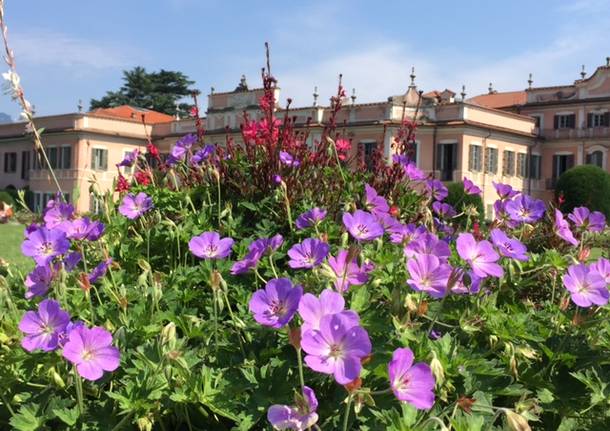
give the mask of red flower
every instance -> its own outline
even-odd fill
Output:
[[[146,171],[139,171],[134,174],[134,177],[136,181],[139,185],[143,185],[145,186],[150,184],[151,180],[149,173]]]
[[[199,116],[199,110],[197,106],[193,106],[192,108],[191,106],[190,113],[189,111],[191,117],[196,118],[200,117]]]
[[[129,183],[123,175],[119,173],[119,175],[115,191],[119,192],[119,193],[127,191],[131,188],[130,187]]]
[[[151,143],[148,143],[147,146],[147,150],[150,155],[156,159],[160,158],[159,157],[159,152],[158,148]]]
[[[392,205],[390,208],[390,215],[394,217],[397,217],[399,214],[399,209],[396,205]]]

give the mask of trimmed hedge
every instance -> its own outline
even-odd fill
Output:
[[[464,192],[463,182],[449,182],[445,184],[448,190],[448,195],[445,201],[453,206],[459,214],[466,208],[470,206],[474,206],[479,214],[479,221],[484,221],[484,207],[482,199],[479,195],[469,195]],[[462,216],[458,220],[466,220],[466,216]]]
[[[555,191],[556,198],[563,194],[564,202],[561,209],[565,212],[571,212],[575,207],[584,206],[588,207],[592,211],[600,211],[610,218],[610,174],[597,166],[591,165],[580,165],[568,170],[561,175],[558,180]]]

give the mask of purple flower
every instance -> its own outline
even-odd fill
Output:
[[[87,216],[82,218],[79,218],[72,221],[66,231],[67,237],[73,240],[84,240],[95,241],[102,236],[105,228],[104,224],[98,221],[91,221]]]
[[[519,194],[519,192],[514,190],[513,189],[510,185],[501,183],[492,182],[493,185],[497,193],[501,200],[505,200],[510,199],[514,197]]]
[[[90,283],[94,283],[104,276],[106,273],[113,260],[112,258],[108,258],[96,266],[88,275],[88,280]]]
[[[198,138],[195,134],[191,133],[182,137],[177,141],[175,145],[181,147],[185,147],[183,148],[189,149],[196,143]]]
[[[411,162],[404,167],[404,171],[409,180],[414,181],[418,181],[423,180],[427,177],[426,176],[419,168],[418,169],[415,163]]]
[[[71,272],[78,264],[82,259],[82,256],[80,252],[76,251],[72,251],[66,255],[63,261],[63,264],[66,271]]]
[[[53,273],[48,265],[36,266],[33,271],[28,274],[25,280],[25,285],[27,289],[25,294],[25,298],[29,299],[35,296],[43,296],[49,289],[53,277]]]
[[[279,156],[280,162],[287,166],[293,167],[297,167],[300,165],[300,161],[296,160],[292,155],[287,152],[284,151],[280,151]]]
[[[303,387],[302,395],[295,395],[295,406],[279,405],[273,405],[268,409],[267,418],[275,429],[285,430],[288,429],[299,431],[304,431],[310,428],[318,422],[318,415],[316,412],[318,405],[317,399],[313,390],[307,386]]]
[[[129,219],[133,220],[138,218],[151,209],[152,209],[153,205],[152,198],[145,193],[141,192],[136,195],[128,194],[123,198],[122,203],[119,208],[119,212],[123,215]]]
[[[570,228],[568,221],[564,219],[563,215],[560,210],[556,209],[555,211],[555,215],[554,230],[556,234],[567,242],[575,246],[580,242],[575,238]]]
[[[243,259],[234,263],[231,269],[232,275],[237,275],[245,273],[256,267],[260,259],[264,254],[273,252],[281,246],[283,242],[283,237],[279,234],[278,234],[270,238],[261,238],[254,241],[249,245],[249,251]]]
[[[506,202],[505,205],[505,210],[512,220],[521,223],[533,223],[539,220],[543,217],[545,210],[545,205],[542,200],[534,199],[527,195],[522,194]]]
[[[394,164],[398,164],[404,167],[405,166],[409,163],[410,159],[406,154],[393,154],[392,156],[392,160]]]
[[[50,263],[54,258],[67,252],[70,246],[70,241],[66,238],[66,234],[62,231],[58,230],[52,230],[42,227],[28,234],[21,247],[22,253],[26,256],[32,257],[38,266],[44,266]]]
[[[319,299],[315,296],[309,293],[304,294],[299,302],[298,311],[303,321],[301,329],[301,334],[309,330],[319,330],[321,320],[324,316],[342,313],[347,320],[351,320],[354,326],[359,325],[359,316],[352,310],[344,311],[345,302],[342,295],[329,289],[325,289],[320,295]]]
[[[390,385],[395,396],[401,401],[407,402],[417,409],[430,409],[434,405],[435,399],[434,391],[435,379],[429,366],[424,363],[419,363],[413,364],[414,356],[412,351],[408,348],[399,348],[394,351],[392,358],[388,365],[388,370]]]
[[[31,311],[27,311],[22,318],[19,324],[19,329],[26,335],[22,341],[22,347],[29,352],[39,349],[45,351],[51,351],[57,349],[59,336],[65,329],[70,319],[69,313],[61,309],[59,303],[53,300],[47,299],[40,302],[37,312]]]
[[[379,195],[375,189],[369,185],[365,183],[365,193],[366,207],[368,211],[375,215],[379,217],[380,214],[387,214],[389,211],[389,206],[385,198]]]
[[[567,216],[576,226],[581,228],[586,229],[592,232],[600,232],[604,230],[606,221],[604,214],[598,211],[590,212],[589,208],[583,207],[577,207]]]
[[[471,271],[466,274],[470,280],[470,286],[467,286],[464,280],[464,273],[460,274],[455,284],[451,287],[451,292],[457,294],[477,294],[480,290],[481,282],[485,279],[476,275]]]
[[[455,216],[456,212],[454,208],[450,204],[444,203],[437,201],[435,201],[432,205],[432,207],[434,211],[439,217],[446,218],[451,218]]]
[[[414,240],[409,243],[404,249],[405,256],[409,258],[419,254],[435,255],[441,260],[446,261],[452,253],[449,246],[446,242],[441,240],[436,235],[426,231],[426,232],[420,235]]]
[[[46,211],[44,217],[45,224],[47,228],[52,229],[56,228],[65,232],[69,227],[71,223],[70,222],[74,216],[74,208],[71,204],[63,203],[58,203]]]
[[[103,375],[104,371],[111,372],[117,369],[120,364],[120,353],[118,349],[112,345],[112,334],[103,328],[97,326],[90,329],[84,326],[79,326],[70,331],[67,341],[63,349],[63,356],[70,362],[75,365],[79,375],[88,380],[93,381],[100,379]]]
[[[63,349],[63,348],[68,341],[69,340],[69,336],[72,330],[83,327],[85,327],[85,323],[80,320],[76,320],[78,321],[72,322],[70,321],[67,325],[64,331],[59,334],[58,345],[59,347]]]
[[[258,260],[244,258],[244,259],[237,261],[232,265],[231,270],[231,275],[240,275],[248,272],[256,267],[258,263]]]
[[[320,265],[327,256],[329,252],[330,248],[328,244],[317,239],[313,238],[308,238],[299,244],[295,244],[287,253],[290,258],[288,265],[294,269],[304,268],[309,269]]]
[[[210,144],[204,146],[204,148],[198,150],[191,158],[191,164],[195,165],[199,165],[204,161],[208,159],[215,151],[215,146]]]
[[[224,259],[230,255],[234,241],[232,238],[226,237],[221,239],[219,234],[216,232],[205,232],[197,236],[193,237],[189,242],[189,250],[196,256],[202,259]]]
[[[604,279],[607,285],[610,285],[610,260],[603,258],[599,258],[596,262],[592,263],[589,267],[591,271],[594,271],[601,275]]]
[[[249,309],[253,314],[256,321],[262,325],[274,328],[281,328],[291,321],[298,307],[303,291],[302,287],[298,285],[294,287],[289,279],[285,278],[268,280],[264,290],[257,290],[252,296],[249,303]]]
[[[359,241],[370,241],[382,236],[384,232],[383,228],[374,215],[361,210],[356,210],[353,215],[349,213],[343,213],[342,221],[345,227],[354,238]]]
[[[281,184],[283,180],[281,176],[276,174],[277,175],[273,175],[273,181],[276,185],[280,185]]]
[[[577,264],[569,266],[567,272],[563,277],[563,284],[570,293],[572,301],[577,305],[581,307],[589,307],[594,304],[602,306],[608,303],[609,297],[609,292],[607,288],[607,284],[603,277],[595,270],[591,270],[584,264]]]
[[[465,177],[463,178],[463,182],[464,192],[468,195],[481,195],[482,191],[481,189],[470,180]]]
[[[327,315],[321,318],[319,330],[309,330],[302,334],[301,347],[307,354],[304,359],[306,364],[315,371],[326,374],[333,374],[337,383],[345,385],[358,378],[361,370],[361,359],[371,353],[372,346],[368,334],[362,327],[353,325],[353,320],[341,313]]]
[[[316,207],[301,214],[296,220],[296,225],[297,229],[301,230],[310,227],[318,225],[327,215],[327,210]]]
[[[496,228],[491,231],[490,237],[493,243],[496,247],[499,253],[503,256],[517,260],[526,261],[530,258],[527,255],[527,248],[517,239],[508,237],[502,230]]]
[[[133,166],[139,155],[139,149],[136,149],[131,152],[125,154],[124,158],[118,165],[117,163],[117,167],[129,167]]]
[[[428,179],[425,184],[425,190],[427,195],[432,198],[438,201],[444,200],[448,195],[448,190],[444,184],[440,180],[432,179]]]
[[[407,284],[416,291],[422,291],[427,293],[434,298],[442,298],[447,294],[449,277],[450,277],[452,270],[451,266],[440,261],[437,256],[426,254],[418,254],[413,258],[407,260],[407,267],[411,278],[407,280]]]
[[[367,282],[369,277],[367,273],[374,268],[364,267],[359,267],[356,258],[353,258],[348,262],[349,251],[340,249],[336,257],[331,256],[328,260],[328,265],[331,270],[331,276],[335,279],[334,284],[338,292],[346,292],[351,285],[361,285]]]
[[[406,225],[398,223],[389,228],[390,237],[390,241],[395,244],[401,244],[406,246],[412,241],[416,241],[420,236],[427,232],[426,228],[423,226],[416,226],[413,222]]]
[[[496,263],[499,259],[499,255],[495,252],[491,243],[485,240],[477,242],[472,234],[468,233],[462,233],[457,237],[456,247],[460,257],[469,263],[475,275],[482,277],[489,275],[495,277],[502,277],[504,272],[502,267]]]

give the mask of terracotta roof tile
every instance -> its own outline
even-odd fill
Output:
[[[511,92],[498,92],[490,94],[484,94],[468,99],[468,102],[492,108],[503,108],[515,105],[521,105],[527,103],[527,95],[526,91],[513,91]]]
[[[143,114],[146,124],[152,124],[173,121],[173,116],[147,109],[134,107],[129,105],[122,105],[114,108],[99,108],[91,111],[91,114],[109,117],[114,117],[124,119],[131,119],[141,121]]]

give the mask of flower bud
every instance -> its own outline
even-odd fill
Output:
[[[360,377],[358,377],[358,378],[349,383],[345,385],[344,386],[347,391],[351,393],[352,392],[357,390],[361,388],[362,384],[362,381]]]
[[[161,341],[162,345],[166,345],[172,348],[175,346],[176,336],[176,326],[174,322],[170,322],[164,326],[161,332]]]
[[[592,251],[588,248],[584,248],[579,252],[578,256],[578,260],[581,262],[586,262],[590,255],[590,251]]]
[[[489,335],[488,340],[489,338],[489,343],[491,348],[495,347],[499,340],[497,336],[492,334],[493,335]]]
[[[411,294],[407,294],[405,300],[405,306],[409,312],[413,313],[417,311],[417,304],[413,299],[413,295]]]
[[[299,350],[301,347],[300,342],[301,344],[301,331],[300,327],[289,327],[288,330],[288,334],[289,342],[295,349]]]
[[[54,367],[51,367],[48,372],[48,375],[55,385],[60,388],[64,388],[65,387],[65,383],[63,379],[60,375],[55,369]]]
[[[433,374],[435,378],[437,387],[441,387],[445,379],[444,368],[442,364],[437,357],[435,352],[433,352],[433,358],[430,363],[430,367]]]
[[[221,282],[221,278],[220,274],[217,270],[213,270],[210,277],[210,283],[211,287],[215,290],[219,289]]]
[[[522,416],[511,410],[505,409],[504,412],[506,416],[507,423],[511,430],[516,431],[532,431],[526,419]]]
[[[151,420],[147,417],[137,418],[137,424],[139,431],[152,431],[153,424]]]

